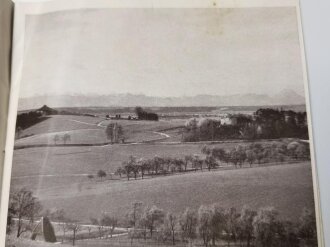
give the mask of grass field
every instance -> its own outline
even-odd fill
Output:
[[[169,241],[164,243],[160,241],[160,242],[153,240],[147,239],[146,241],[143,239],[135,239],[133,240],[133,244],[131,244],[131,240],[125,236],[122,237],[110,238],[106,240],[100,240],[96,239],[90,240],[77,241],[77,246],[80,247],[107,247],[111,246],[116,247],[129,247],[133,246],[136,247],[157,246],[168,247],[173,246],[171,242]],[[177,241],[175,245],[177,247],[187,247],[188,245],[189,244],[185,243]],[[196,246],[203,246],[201,245],[193,245]]]
[[[72,246],[73,245],[66,244],[62,244],[60,245],[52,243],[47,243],[43,241],[34,241],[26,239],[21,239],[23,238],[18,239],[15,237],[8,237],[7,235],[5,247],[6,246],[7,247],[53,247],[57,246],[66,247]]]
[[[125,161],[127,161],[130,154],[139,158],[151,158],[155,156],[166,157],[177,157],[182,158],[186,155],[193,154],[201,154],[201,150],[204,144],[195,144],[189,143],[173,144],[159,143],[157,144],[116,145],[111,145],[96,147],[46,147],[15,150],[14,155],[13,175],[14,179],[21,176],[54,175],[66,176],[71,175],[78,175],[87,176],[87,174],[95,174],[100,168],[109,173],[113,172]],[[248,142],[244,143],[236,142],[229,142],[227,143],[221,143],[213,145],[219,147],[229,150],[239,144],[244,145],[251,144]]]
[[[237,169],[220,169],[209,171],[188,172],[128,181],[124,178],[120,179],[112,174],[131,155],[147,159],[157,156],[182,158],[186,155],[202,154],[201,149],[206,144],[198,143],[169,143],[180,141],[180,129],[184,123],[184,120],[140,121],[116,120],[124,129],[129,144],[121,144],[97,146],[67,146],[28,148],[15,150],[12,171],[11,191],[15,191],[23,187],[29,188],[40,201],[44,209],[64,209],[70,219],[89,224],[91,217],[98,218],[105,212],[123,220],[133,201],[141,201],[146,206],[156,205],[166,211],[181,213],[187,206],[196,209],[203,204],[220,203],[224,208],[235,207],[240,210],[245,204],[256,210],[261,207],[273,206],[278,209],[283,218],[297,221],[304,207],[311,209],[314,207],[311,166],[310,162],[305,162],[267,166]],[[105,135],[105,126],[115,120],[106,120],[96,117],[68,116],[54,116],[23,131],[22,135],[33,135],[16,140],[16,145],[54,144],[53,136],[69,133],[71,137],[69,144],[91,144],[107,142]],[[85,240],[77,242],[77,246],[131,246],[126,237],[121,237],[111,240]],[[49,245],[29,241],[22,244],[20,240],[8,238],[8,245],[17,247],[26,246],[36,247]],[[229,150],[238,145],[248,145],[252,142],[245,142],[237,141],[218,143],[209,145]],[[104,180],[97,178],[90,179],[86,176],[91,174],[95,176],[99,169],[105,170],[108,175]],[[154,246],[154,243],[141,243],[134,246]],[[271,141],[257,141],[264,144]],[[87,234],[85,230],[82,235]]]
[[[121,237],[111,238],[104,240],[95,239],[89,240],[77,241],[77,246],[80,247],[110,247],[108,246],[115,247],[152,247],[156,246],[167,247],[172,247],[173,245],[171,241],[169,240],[164,242],[160,240],[156,241],[158,240],[152,239],[154,240],[148,239],[147,240],[141,239],[133,239],[133,240],[132,244],[131,241],[127,236],[123,236]],[[191,246],[186,242],[182,242],[180,239],[176,238],[175,246],[178,247],[186,247]],[[197,247],[203,247],[205,246],[201,240],[194,240],[192,246]],[[217,241],[216,244],[217,247],[224,246],[228,246],[228,244],[224,241]],[[230,246],[232,247],[236,247],[243,246],[238,243],[234,244],[236,243],[231,243]]]
[[[133,201],[142,201],[146,205],[154,204],[162,208],[175,212],[181,212],[186,207],[197,207],[202,204],[220,203],[225,207],[235,206],[239,208],[246,204],[254,208],[266,206],[274,206],[280,210],[285,217],[297,219],[304,207],[313,208],[313,196],[311,170],[310,163],[303,163],[265,167],[247,168],[234,170],[194,172],[169,176],[127,181],[123,180],[89,180],[83,176],[79,177],[56,178],[44,177],[39,180],[29,179],[14,179],[12,183],[12,189],[24,186],[31,187],[42,203],[45,208],[63,208],[71,218],[80,220],[87,223],[90,217],[98,217],[100,213],[106,211],[118,216],[123,217]]]
[[[47,133],[59,132],[75,130],[84,129],[98,129],[97,124],[102,120],[101,118],[85,116],[63,115],[52,115],[46,120],[30,127],[26,129],[22,132],[21,136],[28,135],[35,135]]]
[[[37,145],[51,145],[55,144],[54,139],[55,135],[61,137],[68,133],[72,139],[66,143],[69,144],[96,144],[108,142],[105,132],[105,128],[109,123],[114,122],[118,123],[123,126],[125,136],[127,142],[144,142],[167,139],[170,141],[176,141],[180,140],[180,133],[177,131],[175,132],[171,129],[180,127],[184,125],[185,120],[163,120],[155,122],[151,121],[106,120],[98,117],[64,115],[56,115],[54,116],[50,116],[48,119],[22,131],[23,132],[19,135],[24,138],[17,139],[15,143],[16,146]],[[171,131],[171,136],[166,135],[166,131]],[[63,144],[63,140],[59,140],[56,144]]]

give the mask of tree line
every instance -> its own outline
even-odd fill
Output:
[[[47,119],[49,117],[42,116],[44,115],[40,112],[34,111],[30,111],[30,112],[18,114],[17,116],[16,125],[16,132],[18,136],[19,137],[20,137],[20,133],[25,129],[29,127]]]
[[[136,107],[135,110],[136,115],[137,115],[139,120],[145,120],[158,121],[159,119],[159,118],[158,114],[150,112],[148,112],[141,107]]]
[[[111,143],[120,143],[118,142],[124,143],[125,141],[125,136],[123,128],[121,125],[115,122],[116,123],[109,123],[106,128],[105,131],[107,139],[110,140]]]
[[[228,246],[232,244],[241,246],[270,247],[280,246],[284,247],[317,246],[317,240],[315,212],[304,208],[298,222],[293,222],[280,216],[279,212],[272,207],[261,208],[256,210],[244,205],[240,211],[234,207],[224,208],[221,204],[201,205],[197,210],[188,207],[181,213],[168,212],[156,206],[143,206],[142,202],[134,201],[128,209],[125,217],[120,220],[115,216],[105,212],[98,218],[90,218],[91,225],[83,226],[76,221],[69,220],[63,209],[41,212],[42,208],[37,198],[33,196],[32,192],[25,189],[21,190],[11,195],[7,225],[7,235],[13,228],[12,216],[17,218],[16,224],[17,238],[29,230],[36,239],[32,229],[36,218],[42,215],[47,218],[47,230],[45,234],[53,234],[56,239],[50,220],[57,223],[62,234],[62,244],[67,233],[71,233],[70,238],[74,246],[79,232],[83,230],[88,230],[88,235],[84,238],[112,238],[116,228],[120,225],[127,228],[131,244],[137,239],[154,240],[160,243],[170,243],[174,245],[180,242],[191,246],[195,243],[202,243],[205,247],[216,246],[225,242]]]
[[[297,112],[266,108],[267,109],[259,109],[251,115],[241,114],[235,114],[228,116],[228,123],[221,123],[221,120],[208,118],[191,119],[186,122],[185,127],[182,133],[182,141],[188,142],[220,140],[227,139],[248,139],[252,140],[257,139],[297,138],[308,139],[308,131],[307,116],[306,112]]]
[[[205,145],[201,151],[202,155],[186,155],[182,158],[168,157],[161,157],[157,156],[148,159],[138,158],[134,156],[130,156],[127,161],[123,162],[121,166],[116,170],[115,174],[121,177],[125,175],[129,181],[132,178],[136,179],[140,177],[143,179],[146,176],[151,176],[166,175],[179,172],[187,172],[207,169],[208,170],[214,169],[225,166],[231,165],[237,168],[242,168],[245,164],[251,167],[255,164],[278,163],[291,161],[308,160],[310,159],[309,144],[293,141],[288,143],[280,142],[274,142],[269,144],[254,143],[247,145],[237,145],[229,150],[209,145],[210,146]],[[106,177],[106,173],[102,170],[99,170],[97,176],[101,178]]]
[[[202,205],[196,210],[188,207],[180,214],[167,212],[156,206],[151,206],[142,207],[142,202],[134,202],[130,210],[127,215],[127,221],[130,227],[129,236],[131,240],[139,238],[147,239],[148,238],[153,238],[164,243],[170,242],[174,245],[178,242],[186,243],[191,246],[195,242],[200,242],[206,247],[211,246],[215,246],[219,243],[227,242],[228,246],[239,243],[239,246],[273,247],[272,246],[292,247],[304,245],[308,246],[315,246],[317,242],[315,213],[309,210],[304,209],[297,223],[282,219],[278,211],[271,207],[261,208],[256,211],[244,205],[240,212],[235,207],[225,208],[217,203],[210,205]]]
[[[22,188],[16,192],[11,194],[9,202],[7,220],[6,234],[11,234],[15,229],[17,238],[21,238],[24,234],[28,234],[32,240],[36,239],[38,235],[43,234],[43,239],[48,242],[57,242],[56,234],[51,221],[56,221],[63,233],[61,240],[63,244],[67,232],[71,232],[71,240],[73,245],[75,245],[77,234],[83,228],[78,222],[67,217],[64,210],[48,210],[44,211],[38,198],[34,196],[32,192],[26,188]],[[43,220],[41,229],[37,229],[41,222]]]
[[[59,141],[62,141],[64,145],[71,141],[71,135],[68,133],[63,134],[65,135],[55,134],[53,137],[54,144],[57,145]]]

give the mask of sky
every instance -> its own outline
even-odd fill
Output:
[[[128,93],[162,97],[192,96],[201,94],[224,95],[255,93],[272,95],[284,89],[290,89],[302,95],[304,95],[303,78],[296,12],[295,8],[285,7],[281,8],[196,9],[102,9],[65,11],[27,16],[25,50],[20,97],[30,97],[39,95],[88,94],[100,95]]]

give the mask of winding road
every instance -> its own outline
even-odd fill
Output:
[[[91,146],[106,147],[112,145],[111,143],[90,143],[68,144],[50,144],[53,140],[54,136],[58,135],[61,136],[65,134],[74,134],[78,133],[82,131],[93,131],[98,129],[79,129],[73,130],[61,131],[46,133],[39,134],[18,139],[15,142],[15,148],[19,148],[40,147],[48,147],[71,146]],[[170,138],[171,136],[165,133],[157,131],[147,131],[160,136],[160,138],[149,140],[144,140],[137,142],[133,142],[122,144],[120,145],[136,145],[140,144],[151,143],[164,140]],[[107,120],[103,120],[97,123],[90,123],[72,119],[68,119],[68,121],[91,126],[96,126],[102,129],[107,128],[103,123]],[[24,143],[28,140],[34,140],[39,138],[43,138],[47,139],[47,143],[35,144],[28,143],[26,144]]]

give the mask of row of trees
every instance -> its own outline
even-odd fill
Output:
[[[60,140],[61,142],[62,140],[63,144],[68,144],[66,143],[71,141],[71,135],[69,133],[65,133],[64,135],[55,134],[53,137],[54,144],[57,145]]]
[[[70,237],[74,246],[78,233],[82,230],[87,229],[89,233],[88,237],[97,230],[99,238],[111,238],[119,224],[128,228],[131,244],[136,239],[152,239],[166,243],[170,242],[174,245],[178,242],[191,244],[200,242],[206,247],[224,242],[228,244],[239,242],[240,246],[270,247],[275,246],[291,247],[300,246],[316,246],[317,240],[315,212],[305,209],[303,211],[298,222],[285,221],[274,208],[262,208],[257,211],[245,206],[238,212],[235,207],[225,208],[219,204],[201,205],[197,210],[187,207],[183,212],[178,214],[167,212],[156,206],[145,206],[140,202],[133,202],[126,215],[125,219],[121,220],[104,212],[99,219],[91,218],[91,225],[82,225],[66,217],[64,210],[46,210],[42,215],[40,204],[30,191],[23,189],[11,195],[7,225],[7,234],[11,231],[13,224],[12,217],[16,217],[17,231],[16,237],[20,237],[25,232],[32,231],[35,219],[43,215],[57,224],[62,232],[62,242],[64,241],[67,231],[71,233]]]
[[[191,119],[186,122],[184,130],[182,134],[182,140],[188,142],[205,141],[229,139],[266,139],[289,138],[301,138],[308,139],[308,129],[306,112],[299,112],[270,109],[259,109],[252,115],[237,114],[229,116],[226,122],[221,124],[221,120],[204,118],[196,119],[197,118]]]
[[[61,241],[63,242],[66,236],[65,236],[67,232],[71,232],[71,237],[73,245],[75,245],[76,235],[83,227],[77,222],[66,217],[64,210],[55,210],[53,211],[47,210],[43,213],[41,204],[38,199],[33,193],[25,188],[11,194],[8,210],[7,223],[7,234],[12,233],[15,225],[16,235],[17,239],[28,232],[31,239],[35,240],[39,235],[43,235],[43,240],[50,242],[56,242],[56,238],[54,234],[54,229],[49,220],[56,221],[63,232]],[[43,225],[40,230],[38,228],[41,223],[41,219]]]
[[[125,137],[123,128],[120,124],[116,123],[111,123],[109,124],[108,124],[105,130],[105,131],[108,141],[109,139],[111,143],[117,143],[121,142],[124,143],[125,141]]]
[[[42,118],[43,114],[40,112],[34,111],[30,111],[30,112],[18,114],[17,116],[16,127],[16,131],[22,131],[22,130],[27,128],[44,120],[47,119],[46,117]]]
[[[279,142],[275,142],[268,144],[254,143],[245,146],[241,145],[237,145],[237,146],[228,151],[221,148],[204,146],[201,152],[206,155],[205,162],[207,164],[212,165],[212,167],[216,167],[218,165],[217,161],[228,164],[231,163],[237,167],[242,167],[244,163],[248,163],[250,167],[257,162],[257,164],[274,162],[275,163],[288,161],[293,160],[310,160],[310,155],[309,144],[300,142],[295,141],[287,143]]]
[[[271,162],[276,163],[294,160],[310,160],[309,145],[299,142],[294,142],[289,143],[275,142],[268,144],[253,143],[249,145],[238,145],[231,149],[227,150],[214,146],[204,146],[201,151],[203,155],[187,155],[182,158],[162,157],[156,157],[149,159],[138,159],[131,155],[128,160],[122,163],[122,166],[117,169],[115,174],[121,176],[126,175],[127,179],[140,177],[143,179],[146,175],[151,176],[164,175],[179,172],[195,171],[204,169],[211,170],[226,165],[234,165],[237,169],[247,163],[251,168],[253,164],[269,163]]]
[[[293,223],[287,220],[282,220],[278,212],[273,208],[261,208],[257,212],[245,205],[240,212],[233,208],[223,208],[220,204],[206,205],[201,205],[198,210],[187,208],[180,214],[174,214],[170,212],[166,212],[156,206],[148,207],[143,207],[142,202],[134,202],[130,210],[127,215],[127,221],[130,227],[129,236],[132,242],[134,238],[153,238],[163,242],[171,242],[174,246],[177,241],[189,243],[190,246],[193,242],[202,242],[205,247],[211,246],[224,241],[228,244],[239,242],[241,246],[254,246],[267,247],[278,246],[289,247],[299,246],[302,242],[305,244],[316,245],[316,224],[314,212],[304,209],[298,223]]]
[[[10,195],[10,200],[8,209],[7,224],[7,233],[10,233],[14,222],[12,217],[16,217],[16,223],[17,227],[16,238],[20,237],[24,233],[33,230],[33,224],[37,215],[39,215],[42,209],[41,205],[37,198],[33,194],[32,192],[26,189],[22,189],[17,192]]]
[[[148,112],[146,111],[141,107],[136,107],[135,110],[136,115],[137,115],[139,120],[145,120],[158,121],[159,119],[158,115],[155,113]]]
[[[84,228],[77,221],[73,220],[66,216],[65,211],[62,209],[55,209],[51,210],[47,210],[42,214],[46,217],[57,224],[59,229],[62,231],[61,240],[62,244],[67,237],[67,233],[71,233],[70,237],[72,242],[72,245],[75,245],[78,233]]]
[[[307,116],[306,112],[297,112],[290,110],[284,111],[286,110],[276,109],[267,108],[265,109],[260,109],[255,112],[253,119],[258,125],[262,127],[262,132],[260,136],[262,138],[267,138],[267,139],[271,138],[292,137],[308,139],[308,129]],[[250,137],[253,138],[254,136],[250,134]]]

